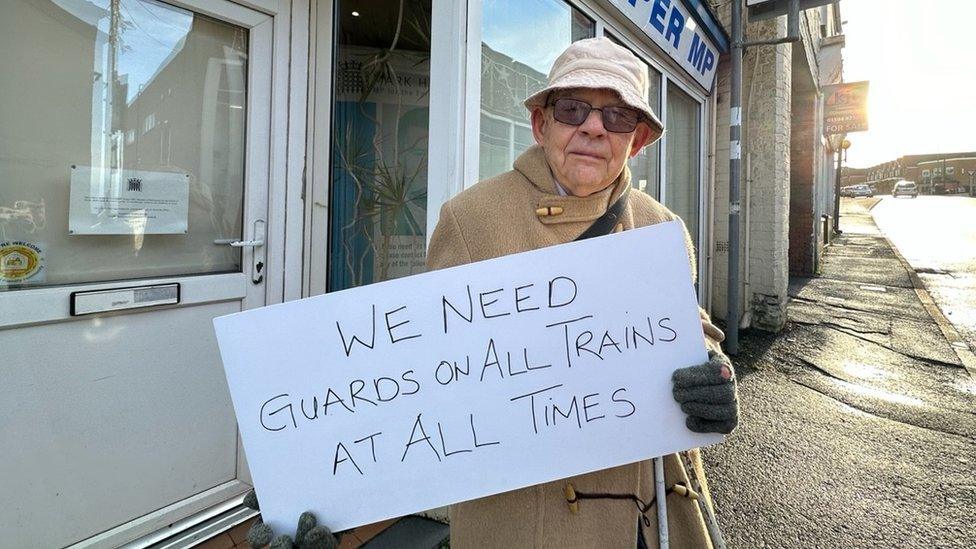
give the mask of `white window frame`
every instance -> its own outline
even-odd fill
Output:
[[[434,109],[430,109],[428,148],[427,231],[427,245],[438,221],[441,205],[457,193],[477,182],[479,169],[480,109],[481,0],[432,0],[431,56],[430,61],[430,105],[438,105],[436,117]]]
[[[303,193],[305,208],[303,223],[306,236],[303,241],[302,297],[307,297],[326,293],[328,279],[329,205],[331,169],[332,99],[332,81],[334,49],[334,0],[312,0],[309,12],[309,24],[307,122],[309,129],[306,139],[305,189]],[[329,29],[328,40],[319,40],[318,29]],[[327,104],[316,103],[318,96],[325,92],[329,98]]]
[[[155,111],[144,117],[142,132],[142,134],[145,134],[152,130],[156,126]]]

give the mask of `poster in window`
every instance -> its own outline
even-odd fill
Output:
[[[108,169],[72,165],[70,184],[69,233],[74,235],[186,234],[188,229],[189,175],[185,173]]]

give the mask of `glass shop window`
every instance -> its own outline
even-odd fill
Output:
[[[248,32],[244,29],[153,0],[13,0],[0,3],[0,187],[0,290],[135,278],[237,271],[242,257],[240,250],[213,244],[216,239],[241,238],[244,179]]]
[[[427,181],[427,160],[429,119],[431,0],[339,0],[336,9],[336,46],[332,140],[332,169],[330,188],[328,291],[333,291],[425,272]]]
[[[627,161],[631,174],[632,186],[646,193],[655,198],[659,199],[660,149],[660,140],[653,144],[645,147],[636,155]],[[662,118],[660,111],[660,93],[662,76],[660,72],[645,63],[648,73],[648,103],[657,115]],[[615,36],[609,32],[605,32],[605,36],[616,44],[626,48],[628,47]]]
[[[479,172],[481,180],[510,170],[516,157],[534,144],[528,112],[522,103],[526,97],[545,87],[549,70],[558,55],[573,42],[595,36],[595,23],[574,7],[560,0],[484,0],[482,22],[480,163]]]
[[[632,177],[632,186],[646,193],[655,198],[660,198],[660,139],[650,146],[646,146],[636,155],[628,161]],[[648,66],[649,86],[649,93],[648,102],[660,120],[660,93],[662,74],[653,68]]]
[[[666,180],[664,204],[684,220],[696,249],[700,251],[699,236],[701,136],[701,114],[700,103],[669,81],[667,93],[667,107]]]

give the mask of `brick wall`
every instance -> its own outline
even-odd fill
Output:
[[[814,274],[814,257],[818,250],[815,214],[814,191],[816,143],[816,96],[812,89],[806,90],[794,89],[792,106],[789,241],[789,274],[794,275],[809,276]]]

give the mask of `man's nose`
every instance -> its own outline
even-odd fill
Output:
[[[603,124],[602,115],[602,111],[594,109],[589,114],[582,124],[580,126],[580,131],[591,137],[603,136],[606,132]]]

